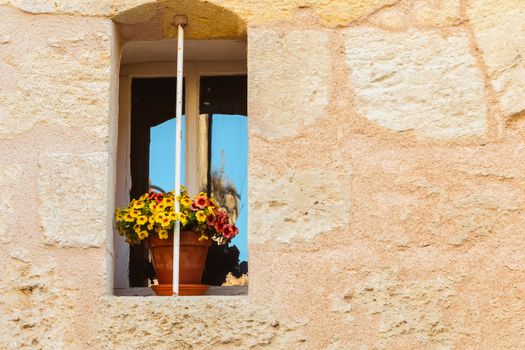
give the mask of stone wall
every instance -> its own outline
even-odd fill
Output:
[[[114,199],[118,73],[121,26],[148,20],[148,12],[158,4],[139,0],[0,0],[0,237],[0,349],[228,349],[237,348],[320,349],[525,349],[525,244],[523,239],[525,223],[525,2],[517,0],[211,0],[213,4],[237,14],[247,24],[249,79],[250,195],[250,288],[248,297],[152,298],[112,296],[112,214]],[[160,37],[174,34],[166,26],[157,30]],[[176,9],[177,1],[162,2]]]

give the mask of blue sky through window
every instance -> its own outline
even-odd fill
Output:
[[[174,189],[175,173],[175,117],[150,129],[150,162],[149,169],[150,183],[161,188],[165,191],[171,191]],[[182,140],[181,183],[185,185],[185,155],[184,151],[185,147],[185,116],[182,116]]]
[[[239,234],[232,240],[232,244],[237,246],[240,252],[240,261],[248,261],[247,226],[247,210],[248,212],[247,191],[248,186],[247,179],[248,144],[247,127],[247,117],[239,115],[228,115],[214,114],[212,126],[212,171],[219,169],[224,160],[224,173],[226,180],[230,180],[235,186],[240,196],[240,205],[238,218],[236,224],[239,229]]]

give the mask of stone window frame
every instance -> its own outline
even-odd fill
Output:
[[[186,125],[186,185],[190,193],[196,193],[207,183],[207,138],[205,126],[199,112],[200,77],[205,76],[242,75],[248,75],[247,61],[184,61]],[[131,117],[131,83],[134,78],[147,78],[176,77],[176,62],[153,62],[122,65],[120,68],[119,79],[118,141],[116,162],[115,207],[125,206],[130,200],[129,195],[131,187],[130,159]],[[130,287],[128,271],[129,265],[129,246],[118,234],[113,227],[114,247],[114,254],[113,269],[114,273],[113,294],[117,296],[142,296],[153,295],[151,288],[147,287]],[[247,286],[239,287],[210,287],[207,295],[247,295]],[[197,157],[189,157],[190,154],[197,154]]]

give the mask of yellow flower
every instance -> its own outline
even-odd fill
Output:
[[[133,228],[134,228],[134,231],[138,234],[141,230],[141,229],[140,225],[136,224],[135,224]]]
[[[154,215],[155,217],[155,222],[161,224],[163,220],[166,216],[164,212],[159,212]]]
[[[148,197],[148,193],[143,194],[142,196],[140,196],[139,200],[143,201],[147,199]]]
[[[158,232],[159,238],[160,239],[167,239],[168,237],[168,231],[164,229],[162,229]]]
[[[169,217],[166,216],[162,219],[161,226],[164,228],[168,227],[171,223],[171,221]]]
[[[166,206],[165,204],[161,202],[162,203],[157,203],[155,210],[157,212],[164,211],[164,210]]]
[[[151,211],[155,211],[156,210],[156,206],[157,206],[156,202],[151,202],[149,205],[149,207]]]
[[[162,203],[167,207],[173,206],[174,205],[174,201],[173,198],[165,197],[164,196]]]
[[[150,224],[154,224],[155,222],[155,218],[152,216],[150,216],[148,220]]]
[[[186,207],[190,207],[192,203],[192,200],[188,197],[182,197],[180,201],[181,204]]]
[[[116,220],[118,221],[122,221],[124,218],[124,216],[120,213],[119,212],[116,216]]]
[[[188,220],[187,221],[187,217],[186,215],[181,213],[179,219],[180,222],[183,226],[187,224]]]
[[[128,222],[132,222],[134,221],[134,217],[129,213],[127,213],[126,215],[125,213],[124,220]]]
[[[139,216],[136,221],[138,223],[136,224],[142,225],[146,224],[148,222],[148,218],[145,216]]]
[[[138,232],[139,239],[143,240],[144,239],[148,237],[149,233],[146,231],[142,231]]]
[[[151,223],[147,225],[147,229],[149,230],[153,230],[154,226],[154,224],[151,224]]]
[[[205,215],[204,211],[200,210],[198,211],[197,211],[195,215],[197,219],[198,222],[205,222],[206,220],[206,213]]]
[[[178,220],[179,216],[175,211],[170,211],[168,215],[171,220],[174,221]]]
[[[134,218],[139,217],[137,216],[141,215],[141,212],[138,210],[130,210],[130,215]]]
[[[139,201],[135,201],[134,205],[133,203],[133,208],[136,209],[140,209],[144,207],[145,206],[145,202],[140,200]]]

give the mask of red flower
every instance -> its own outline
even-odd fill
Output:
[[[208,202],[208,199],[204,196],[198,196],[195,200],[195,204],[199,209],[203,209],[207,206]]]
[[[215,226],[216,218],[214,214],[210,214],[207,218],[207,224],[211,227]]]
[[[226,225],[222,222],[221,221],[217,221],[215,225],[215,230],[218,232],[222,232],[224,229]]]
[[[200,209],[194,204],[196,203],[192,203],[191,206],[191,210],[194,212],[196,212]]]
[[[161,193],[157,193],[155,196],[155,201],[158,203],[162,202],[163,198],[163,194]]]
[[[153,190],[152,192],[150,192],[147,198],[149,199],[147,200],[151,200],[155,198],[156,194]]]
[[[223,231],[222,233],[224,237],[228,239],[232,237],[233,233],[231,225],[226,225],[228,226],[225,226]]]
[[[229,224],[229,220],[228,215],[224,210],[221,209],[217,211],[217,221],[223,223],[224,225],[228,225]]]

